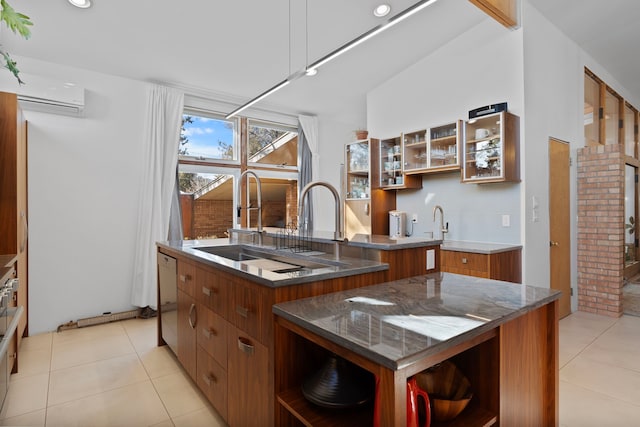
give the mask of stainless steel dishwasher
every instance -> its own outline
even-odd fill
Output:
[[[176,259],[161,253],[157,253],[159,289],[159,294],[158,298],[159,304],[158,308],[161,321],[161,330],[162,338],[174,353],[177,354],[177,274]]]

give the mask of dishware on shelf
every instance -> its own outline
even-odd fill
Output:
[[[416,380],[419,387],[428,393],[431,403],[432,415],[433,419],[440,421],[447,421],[451,420],[460,414],[468,404],[473,395],[469,381],[457,367],[456,365],[449,361],[445,361],[415,375]]]
[[[302,392],[305,398],[312,403],[325,408],[341,409],[360,406],[369,402],[374,398],[375,390],[375,379],[374,375],[354,364],[336,355],[332,354],[320,369],[308,377],[302,384]]]

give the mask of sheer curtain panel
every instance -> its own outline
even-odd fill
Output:
[[[298,115],[299,125],[299,167],[298,194],[305,185],[317,179],[318,169],[318,124],[317,117],[312,116]],[[302,225],[306,225],[306,229],[313,230],[313,191],[307,195],[308,200],[301,218],[299,218],[300,223],[298,228],[302,229]],[[298,204],[303,203],[299,199]]]
[[[132,304],[141,307],[149,306],[157,310],[157,289],[156,242],[168,240],[171,209],[176,183],[176,171],[178,159],[178,146],[184,102],[184,94],[174,89],[153,85],[149,90],[144,137],[142,142],[145,160],[143,165],[142,182],[138,212],[138,219],[132,288]]]

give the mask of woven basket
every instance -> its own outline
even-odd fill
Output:
[[[447,421],[453,419],[463,411],[473,396],[470,384],[468,380],[456,366],[451,362],[445,361],[420,373],[415,376],[418,386],[427,392],[432,406],[432,416],[439,421]]]

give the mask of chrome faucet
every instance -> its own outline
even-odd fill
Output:
[[[250,202],[249,179],[247,176],[246,206],[247,216],[247,228],[250,228],[251,223],[250,218],[250,211],[253,209],[257,209],[258,213],[258,226],[257,230],[259,242],[260,246],[262,243],[262,219],[261,186],[261,182],[259,176],[254,172],[250,170],[245,170],[240,176],[238,186],[238,202],[241,197],[241,185],[243,177],[247,175],[252,175],[255,179],[257,187],[257,208],[250,208]],[[238,216],[240,216],[240,211],[241,207],[239,203],[237,210],[238,210]]]
[[[435,223],[436,219],[436,212],[439,211],[440,213],[440,230],[442,234],[442,238],[444,241],[444,235],[449,232],[448,231],[448,221],[445,226],[444,219],[444,215],[442,207],[440,205],[436,205],[433,210],[433,220]]]
[[[321,181],[315,181],[307,184],[302,190],[300,194],[298,214],[299,222],[302,220],[303,208],[304,208],[305,198],[310,189],[316,186],[321,186],[325,187],[331,191],[334,197],[335,203],[335,217],[334,240],[339,241],[343,241],[344,239],[343,235],[341,214],[340,197],[336,189],[329,183]]]

